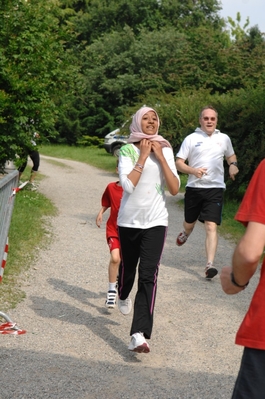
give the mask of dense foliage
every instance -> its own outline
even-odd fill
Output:
[[[59,22],[60,12],[58,5],[55,1],[42,2],[22,0],[24,1],[13,1],[1,2],[0,15],[0,125],[1,132],[0,139],[0,165],[8,159],[14,159],[15,155],[30,147],[33,134],[36,130],[43,138],[57,135],[55,128],[59,115],[59,102],[62,95],[66,98],[73,85],[75,68],[72,67],[72,57],[65,48],[65,43],[72,35],[70,31],[61,27]]]
[[[233,186],[228,180],[228,194],[240,197],[259,160],[264,157],[264,135],[265,45],[264,36],[257,26],[249,27],[248,20],[241,28],[240,14],[233,20],[224,21],[217,12],[222,8],[219,0],[130,0],[49,0],[42,2],[35,0],[7,0],[0,8],[0,164],[9,159],[13,159],[24,147],[28,147],[33,132],[38,130],[43,140],[73,145],[91,142],[96,136],[101,138],[128,119],[141,105],[146,104],[156,107],[163,121],[162,132],[177,149],[184,137],[197,126],[200,107],[210,103],[218,108],[219,116],[219,129],[230,134],[239,159],[240,175]]]

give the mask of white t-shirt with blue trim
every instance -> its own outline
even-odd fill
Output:
[[[190,173],[186,187],[201,188],[225,188],[226,186],[224,180],[224,157],[230,157],[235,153],[229,136],[216,129],[213,134],[209,136],[199,128],[197,128],[194,133],[187,136],[184,140],[176,157],[187,160],[190,167],[195,168],[207,168],[207,174],[200,179]]]

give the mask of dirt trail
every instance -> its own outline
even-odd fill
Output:
[[[48,248],[41,249],[37,260],[23,283],[26,299],[13,310],[9,310],[9,316],[28,332],[23,336],[0,336],[1,350],[0,355],[1,399],[113,399],[209,399],[229,399],[240,362],[242,349],[234,344],[235,333],[247,308],[256,283],[255,276],[248,289],[236,296],[226,296],[221,289],[219,277],[206,282],[203,273],[205,263],[203,226],[198,224],[188,242],[181,249],[175,246],[175,237],[182,227],[183,210],[175,204],[180,196],[168,197],[170,224],[159,276],[153,334],[150,343],[151,351],[148,355],[131,353],[128,349],[131,315],[125,317],[116,309],[109,311],[104,307],[107,284],[108,247],[105,241],[105,223],[100,230],[95,224],[95,218],[100,206],[101,195],[107,184],[118,177],[81,163],[42,157],[40,172],[47,177],[41,181],[39,190],[53,201],[60,213],[50,221],[54,237]],[[220,238],[216,260],[217,268],[229,263],[234,244]]]

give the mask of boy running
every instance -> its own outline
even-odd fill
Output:
[[[99,228],[102,222],[103,214],[110,207],[110,214],[106,224],[106,237],[107,241],[110,251],[110,258],[108,270],[109,279],[109,283],[106,301],[105,302],[105,306],[110,309],[115,307],[117,294],[116,285],[120,262],[120,245],[117,226],[117,221],[118,213],[123,192],[122,188],[119,181],[115,182],[112,182],[108,184],[102,196],[101,201],[102,208],[100,210],[96,218],[96,224]]]

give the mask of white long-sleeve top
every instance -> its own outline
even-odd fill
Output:
[[[156,158],[154,153],[150,153],[146,161],[138,184],[135,188],[128,176],[136,164],[140,154],[140,150],[133,144],[127,144],[120,149],[119,164],[119,177],[123,190],[123,195],[118,215],[117,226],[145,229],[156,226],[168,226],[168,212],[166,206],[166,197],[165,192],[166,182],[159,162]],[[171,148],[166,147],[162,149],[165,158],[173,174],[179,179],[175,164],[174,155]]]

